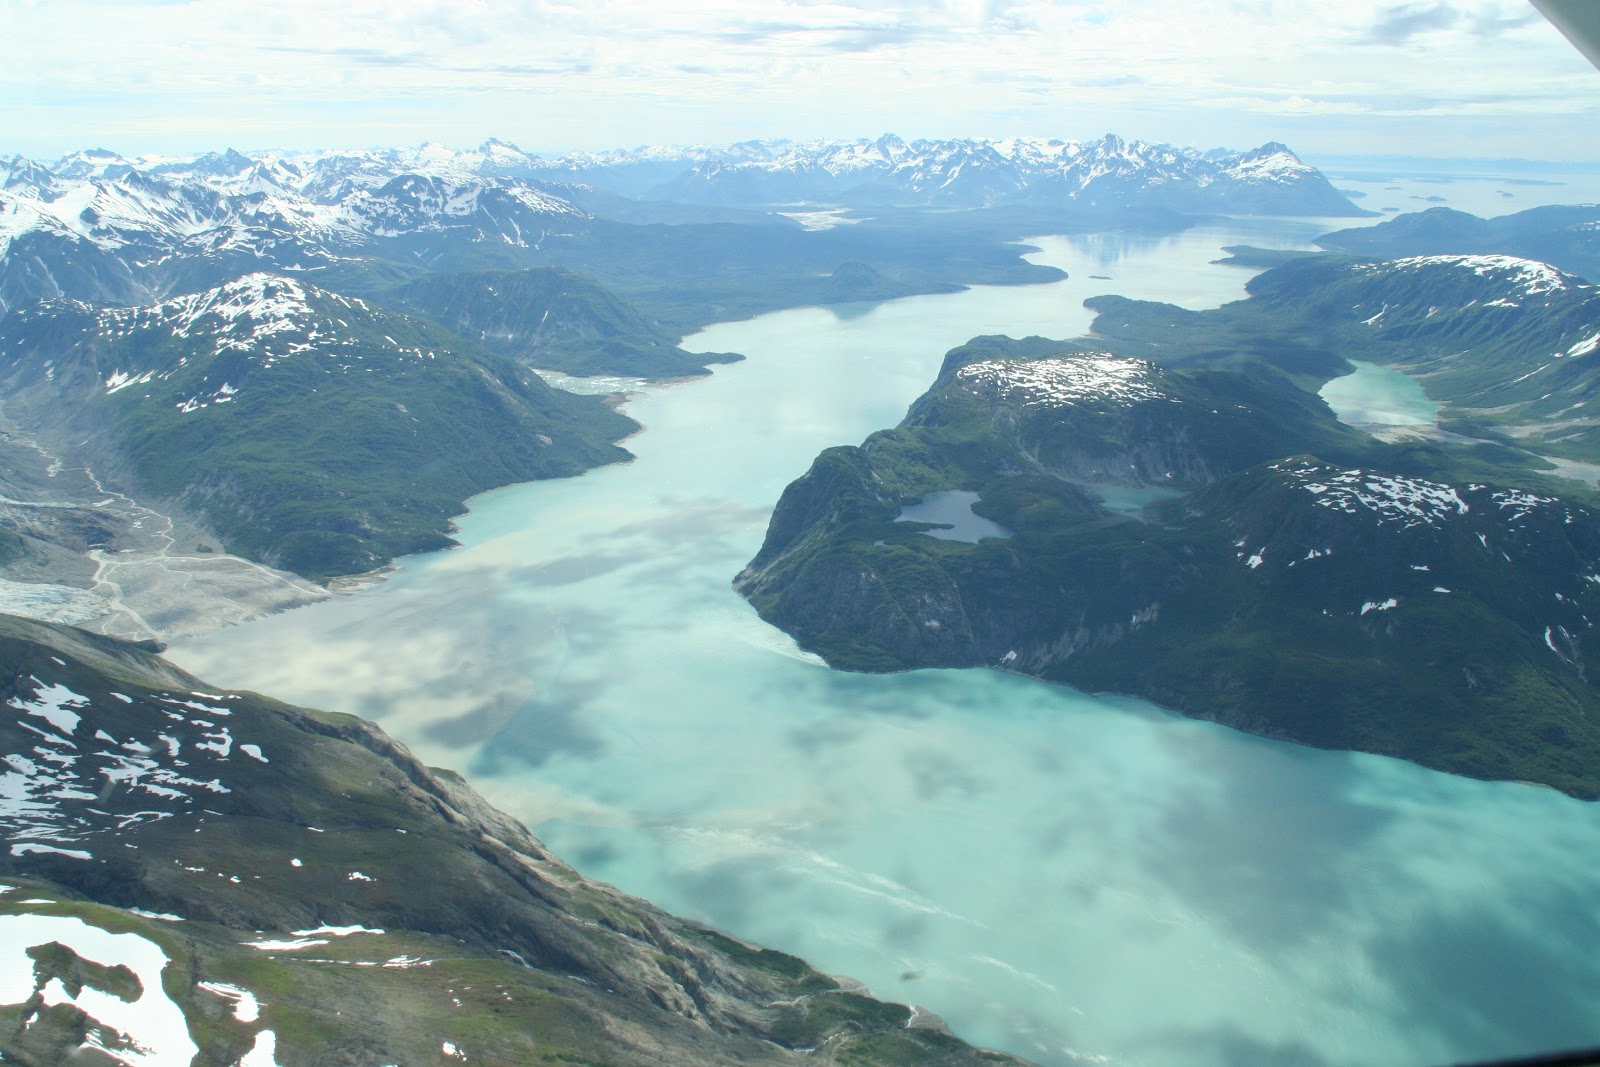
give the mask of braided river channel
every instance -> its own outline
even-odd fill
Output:
[[[1446,1063],[1600,1042],[1600,807],[1527,785],[1470,781],[1371,755],[1316,751],[1181,717],[1137,700],[1097,697],[994,670],[930,670],[888,675],[834,673],[756,617],[729,582],[759,548],[774,501],[820,450],[895,424],[935,376],[944,352],[978,334],[1077,336],[1088,331],[1084,297],[1109,292],[1203,308],[1241,297],[1251,271],[1213,263],[1227,244],[1301,248],[1338,220],[1222,220],[1167,238],[1102,235],[1035,239],[1034,260],[1066,268],[1068,280],[840,308],[800,308],[706,328],[685,346],[748,355],[705,378],[670,384],[586,382],[590,391],[627,391],[627,411],[646,428],[627,442],[635,462],[480,495],[460,521],[460,550],[409,558],[364,591],[173,645],[169,656],[207,681],[373,718],[430,764],[455,768],[583,872],[678,912],[864,982],[877,995],[941,1015],[961,1037],[1054,1066],[1081,1062],[1192,1067]]]

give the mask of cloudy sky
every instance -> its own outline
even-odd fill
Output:
[[[0,151],[48,157],[93,144],[127,152],[413,144],[427,139],[463,147],[493,136],[543,151],[780,136],[1001,136],[1018,133],[1087,138],[1106,133],[1202,146],[1246,147],[1279,138],[1309,157],[1373,153],[1600,161],[1600,75],[1522,0],[792,0],[264,0],[0,0]]]

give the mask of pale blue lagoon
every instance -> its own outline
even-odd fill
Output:
[[[1177,1067],[1428,1064],[1600,1041],[1600,808],[1529,786],[1472,782],[1370,755],[1310,751],[1182,718],[1138,701],[1094,697],[997,671],[922,671],[880,677],[831,672],[753,614],[728,584],[760,546],[774,501],[820,450],[895,424],[935,376],[944,351],[980,333],[1074,337],[1089,326],[1083,298],[1108,291],[1205,307],[1241,297],[1250,271],[1211,264],[1229,243],[1298,248],[1334,222],[1229,222],[1162,239],[1042,238],[1037,258],[1072,272],[1064,283],[905,299],[845,314],[810,307],[707,328],[689,346],[748,354],[703,380],[635,390],[627,410],[647,428],[627,443],[639,459],[569,480],[512,487],[477,497],[461,523],[461,550],[405,559],[386,581],[358,594],[176,645],[169,654],[204,679],[374,718],[431,764],[455,767],[583,871],[670,908],[864,981],[879,995],[942,1013],[961,1036],[1057,1066],[1080,1062]]]
[[[1354,426],[1435,426],[1439,405],[1428,398],[1420,383],[1398,371],[1367,362],[1351,360],[1354,372],[1326,382],[1319,394],[1341,421]]]
[[[1086,487],[1100,498],[1101,505],[1110,512],[1138,516],[1147,508],[1159,502],[1176,498],[1185,494],[1175,490],[1158,487],[1132,487],[1104,485]]]
[[[971,506],[979,500],[979,493],[959,489],[930,493],[919,503],[903,506],[895,521],[938,524],[922,532],[935,538],[975,543],[987,537],[1010,538],[1014,532],[1006,527],[976,514]]]

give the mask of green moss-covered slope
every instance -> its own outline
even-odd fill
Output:
[[[8,416],[95,467],[133,495],[168,503],[212,528],[228,550],[318,579],[370,570],[400,555],[449,545],[450,520],[474,493],[513,482],[570,475],[629,455],[613,443],[637,426],[599,400],[553,390],[529,371],[429,322],[283,278],[254,274],[225,286],[142,309],[97,309],[73,302],[20,309],[0,321],[0,383]]]
[[[728,354],[691,354],[676,346],[676,336],[594,280],[561,268],[426,275],[386,293],[386,301],[428,317],[500,354],[529,365],[579,375],[619,375],[665,378],[704,374],[708,363],[730,362],[741,357]]]

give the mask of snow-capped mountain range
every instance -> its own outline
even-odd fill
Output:
[[[744,144],[724,155],[697,161],[688,172],[658,191],[676,198],[776,202],[794,196],[869,204],[920,204],[961,207],[1061,200],[1114,205],[1142,202],[1172,210],[1233,210],[1257,213],[1360,214],[1358,209],[1284,145],[1274,142],[1248,152],[1208,151],[1126,140],[1111,134],[1094,141],[1068,141],[1027,137],[905,141],[890,134],[875,141]],[[592,165],[616,165],[611,161],[595,160]]]
[[[0,162],[0,310],[30,299],[68,296],[113,303],[137,302],[266,267],[278,271],[306,270],[381,252],[379,246],[403,237],[534,247],[553,232],[566,233],[583,226],[590,217],[566,199],[531,181],[477,172],[455,154],[430,154],[426,146],[409,154],[374,152],[250,158],[234,151],[179,160],[147,157],[131,161],[103,151],[79,152],[47,165],[17,157]]]
[[[1203,151],[1107,137],[1089,142],[1027,138],[906,141],[891,135],[868,141],[750,141],[723,147],[658,147],[542,158],[495,139],[460,152],[433,144],[404,149],[245,154],[232,150],[189,157],[125,156],[99,149],[76,152],[58,160],[0,159],[0,310],[30,298],[68,296],[115,302],[158,298],[197,282],[208,284],[255,269],[303,270],[358,256],[379,254],[394,241],[453,241],[532,249],[551,236],[580,232],[594,220],[589,207],[614,194],[696,204],[771,206],[801,202],[864,206],[978,207],[1011,204],[1349,216],[1359,211],[1281,143],[1247,152]],[[175,277],[177,260],[238,260],[238,269]]]

